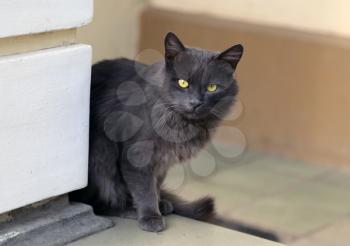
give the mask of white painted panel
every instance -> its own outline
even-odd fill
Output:
[[[89,108],[91,60],[91,47],[86,45],[74,45],[0,58],[0,209],[0,213],[7,211],[50,197],[83,187],[87,184],[88,146]]]
[[[66,29],[81,26],[91,21],[93,14],[93,0],[0,0],[0,37],[4,37],[20,35],[32,33],[37,33],[60,29]]]

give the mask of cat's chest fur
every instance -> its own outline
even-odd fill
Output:
[[[154,148],[153,164],[155,168],[157,175],[164,175],[171,166],[175,164],[185,162],[189,160],[198,154],[198,153],[205,145],[208,141],[210,132],[205,129],[200,129],[192,138],[186,141],[180,142],[174,142],[168,141],[164,139],[160,140]],[[184,130],[184,135],[186,132]]]
[[[152,140],[154,146],[153,150],[152,163],[156,176],[163,176],[171,166],[177,163],[182,163],[191,159],[202,149],[209,140],[213,130],[213,120],[203,119],[200,121],[189,121],[179,114],[164,107],[164,103],[154,104],[144,111],[149,114],[144,114],[144,120],[147,124],[149,130],[145,137]]]

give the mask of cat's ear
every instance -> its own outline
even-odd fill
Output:
[[[165,48],[165,57],[168,61],[169,60],[173,59],[176,55],[185,50],[185,47],[180,40],[174,33],[170,32],[166,35],[164,42]]]
[[[236,45],[235,45],[227,49],[218,55],[217,59],[219,59],[228,62],[232,67],[235,71],[237,65],[241,58],[243,53],[243,46],[240,44]]]

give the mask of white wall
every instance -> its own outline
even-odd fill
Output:
[[[152,4],[158,7],[177,10],[187,12],[204,13],[216,16],[244,21],[277,26],[293,28],[305,31],[312,31],[327,34],[334,34],[340,36],[350,37],[350,1],[346,0],[214,0],[216,1],[208,0],[149,0]]]
[[[93,0],[13,0],[0,0],[0,37],[16,36],[18,35],[45,32],[53,30],[73,28],[84,25],[91,21],[93,13]]]
[[[75,40],[75,28],[85,24],[91,20],[93,11],[91,0],[0,0],[0,45],[11,43],[11,49],[1,49],[6,55],[0,57],[0,213],[6,212],[51,197],[66,193],[87,186],[89,120],[89,108],[91,65],[91,46],[81,44],[71,45]],[[63,29],[72,29],[67,31],[56,31]]]
[[[91,48],[85,44],[69,46],[10,56],[0,58],[0,178],[0,213],[8,211],[37,201],[84,187],[87,182],[89,111]]]

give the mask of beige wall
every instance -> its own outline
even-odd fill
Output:
[[[235,20],[269,25],[282,27],[286,27],[299,30],[317,32],[325,34],[334,34],[338,36],[345,36],[350,37],[350,17],[349,13],[350,7],[350,1],[346,0],[214,0],[149,0],[154,6],[186,13],[201,13]]]
[[[121,56],[130,58],[134,58],[137,48],[139,24],[139,15],[141,10],[144,5],[145,0],[95,0],[94,7],[94,19],[92,23],[85,27],[79,29],[77,35],[77,41],[92,45],[93,49],[93,61],[95,62],[103,59],[120,57]]]
[[[62,30],[43,33],[10,37],[0,39],[0,56],[26,52],[38,50],[46,48],[50,48],[65,45],[70,44],[75,42],[76,34],[76,29],[69,29],[67,30]]]
[[[240,98],[244,106],[242,117],[234,123],[245,134],[249,148],[282,154],[318,163],[329,163],[349,165],[350,155],[350,98],[349,94],[350,88],[350,40],[316,34],[308,34],[300,32],[255,25],[215,18],[203,15],[193,15],[154,9],[149,9],[144,13],[142,21],[140,50],[153,48],[163,52],[163,39],[166,32],[172,31],[178,34],[187,45],[196,46],[213,50],[222,50],[236,43],[242,43],[246,49],[242,60],[238,67],[237,75],[240,86]]]

